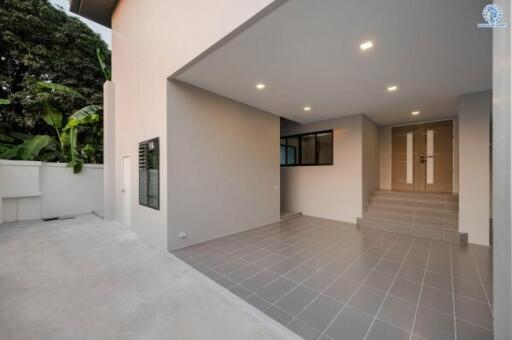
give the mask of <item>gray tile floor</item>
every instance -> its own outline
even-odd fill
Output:
[[[173,252],[187,263],[257,308],[306,339],[331,340],[335,339],[398,340],[402,339],[481,340],[492,339],[492,255],[489,248],[473,245],[464,247],[448,243],[368,229],[359,229],[351,224],[304,216],[214,240]]]

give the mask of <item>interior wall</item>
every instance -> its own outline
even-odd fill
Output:
[[[459,200],[459,231],[468,233],[469,242],[489,246],[489,223],[490,213],[489,209],[490,193],[490,178],[489,165],[490,157],[489,148],[490,138],[491,92],[485,91],[461,96],[459,100],[459,161],[460,165]]]
[[[505,340],[512,339],[512,264],[511,195],[512,127],[511,112],[511,86],[512,70],[511,39],[510,28],[504,29],[493,29],[493,99],[492,114],[493,134],[492,138],[493,154],[493,258],[494,269],[493,273],[494,309],[494,340]],[[512,8],[510,0],[495,0],[494,3],[500,6],[503,11],[502,22],[510,24],[512,18],[510,12]]]
[[[404,124],[393,124],[380,126],[380,190],[391,190],[391,157],[392,153],[391,134],[392,127],[404,125],[414,125],[410,123]],[[447,120],[453,120],[453,193],[456,194],[459,192],[459,128],[458,117],[448,117],[444,119],[440,119],[440,121]],[[416,122],[416,124],[426,123],[427,121]]]
[[[379,126],[369,118],[363,115],[362,119],[363,147],[363,193],[363,209],[366,209],[371,192],[380,188],[380,145]]]
[[[333,140],[333,166],[309,166],[281,167],[281,204],[284,209],[297,212],[312,216],[354,223],[362,213],[362,188],[363,182],[362,157],[363,153],[362,146],[363,135],[362,130],[363,118],[362,114],[353,116],[302,125],[285,121],[281,126],[281,136],[334,129]]]
[[[146,241],[162,249],[167,249],[168,208],[168,165],[167,78],[172,74],[269,6],[275,2],[271,0],[255,0],[248,2],[241,2],[237,0],[222,0],[213,1],[206,0],[184,1],[153,0],[149,1],[120,0],[112,17],[112,78],[115,85],[115,161],[116,181],[115,185],[116,219],[121,221],[122,204],[123,170],[122,161],[124,156],[131,156],[131,176],[130,180],[132,191],[130,208],[132,217],[131,228]],[[160,137],[160,210],[155,210],[138,204],[138,143],[154,137]]]
[[[279,117],[194,87],[176,82],[169,82],[168,88],[169,122],[169,133],[168,137],[169,229],[168,239],[169,249],[174,249],[279,221],[280,217],[280,168]],[[177,235],[184,231],[188,236],[182,239]]]
[[[391,190],[391,133],[391,125],[383,125],[379,127],[380,149],[380,156],[379,160],[380,168],[380,190]]]

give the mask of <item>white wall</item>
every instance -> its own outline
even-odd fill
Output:
[[[103,159],[104,163],[104,209],[103,214],[105,220],[116,220],[116,204],[115,200],[116,194],[116,188],[115,184],[116,173],[115,164],[116,162],[115,147],[115,85],[111,81],[105,81],[103,88],[103,149],[104,155]]]
[[[461,96],[459,100],[459,164],[460,168],[459,179],[459,231],[468,233],[469,242],[484,245],[489,245],[489,223],[490,213],[489,209],[490,193],[490,173],[489,169],[490,153],[489,149],[490,137],[491,91],[485,91]]]
[[[508,340],[512,338],[512,265],[511,190],[512,130],[511,109],[511,80],[512,76],[511,33],[510,27],[505,29],[493,29],[493,104],[492,108],[493,134],[493,228],[493,270],[494,311],[493,315],[494,321],[494,340]],[[495,0],[494,3],[500,6],[503,11],[502,22],[510,24],[512,17],[510,12],[512,8],[510,0]]]
[[[95,211],[99,212],[103,210],[103,165],[86,164],[80,174],[73,174],[72,170],[61,163],[46,163],[26,161],[12,161],[0,160],[0,222],[9,222],[88,213]]]
[[[169,225],[169,249],[177,248],[279,221],[280,211],[279,117],[191,86],[175,82],[169,82],[169,97],[168,173],[169,193],[168,197]],[[180,232],[186,232],[188,236],[184,239],[177,238]]]
[[[132,170],[131,182],[132,192],[131,203],[132,227],[143,239],[163,249],[167,249],[168,207],[167,189],[168,185],[168,165],[166,156],[168,152],[167,123],[168,111],[167,98],[168,94],[167,80],[169,76],[227,35],[274,1],[268,0],[239,1],[235,0],[209,0],[187,1],[154,0],[148,1],[120,0],[112,17],[112,44],[113,52],[112,61],[113,81],[115,85],[115,126],[116,210],[117,219],[121,221],[122,156],[131,156]],[[138,205],[137,147],[139,142],[156,137],[160,137],[160,211]]]
[[[409,122],[404,124],[395,124],[380,126],[380,190],[391,190],[391,162],[392,148],[391,131],[393,126],[409,125],[413,124]],[[453,120],[453,188],[452,186],[453,193],[458,193],[459,189],[459,126],[457,117],[448,117],[444,119],[440,119],[441,121],[446,120]],[[415,124],[427,123],[427,121],[420,121]]]
[[[309,166],[281,167],[281,201],[284,209],[297,212],[301,212],[307,215],[354,223],[362,213],[363,203],[362,188],[363,183],[362,174],[362,152],[362,114],[338,119],[302,125],[297,124],[281,126],[281,136],[332,129],[334,130],[333,166]]]
[[[363,171],[363,209],[366,209],[371,192],[380,188],[380,145],[379,126],[363,114],[362,120],[363,146],[363,157],[362,159],[363,163],[362,167]]]

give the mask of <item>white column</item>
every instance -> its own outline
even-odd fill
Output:
[[[104,220],[115,220],[116,216],[115,209],[116,205],[115,202],[116,198],[115,191],[115,88],[114,83],[110,81],[106,81],[104,84],[104,94],[103,98],[104,102],[103,113],[103,133],[104,143],[103,147],[104,171]]]
[[[459,231],[468,233],[469,242],[489,246],[490,195],[490,126],[491,94],[490,90],[461,96],[459,100]]]
[[[502,21],[510,26],[504,29],[493,29],[493,163],[493,255],[494,277],[493,281],[494,301],[494,340],[508,340],[512,338],[512,253],[511,248],[512,244],[511,221],[511,168],[512,152],[511,89],[512,69],[511,44],[511,21],[512,17],[510,12],[512,8],[510,0],[495,0],[494,3],[500,6],[503,11]]]

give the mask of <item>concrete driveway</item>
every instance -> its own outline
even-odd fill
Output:
[[[92,215],[84,215],[72,220],[47,222],[17,223],[0,225],[0,339],[7,339],[239,339],[297,339],[296,335],[234,295],[196,271],[169,253],[154,248],[142,241],[132,232],[116,223],[106,222]]]

